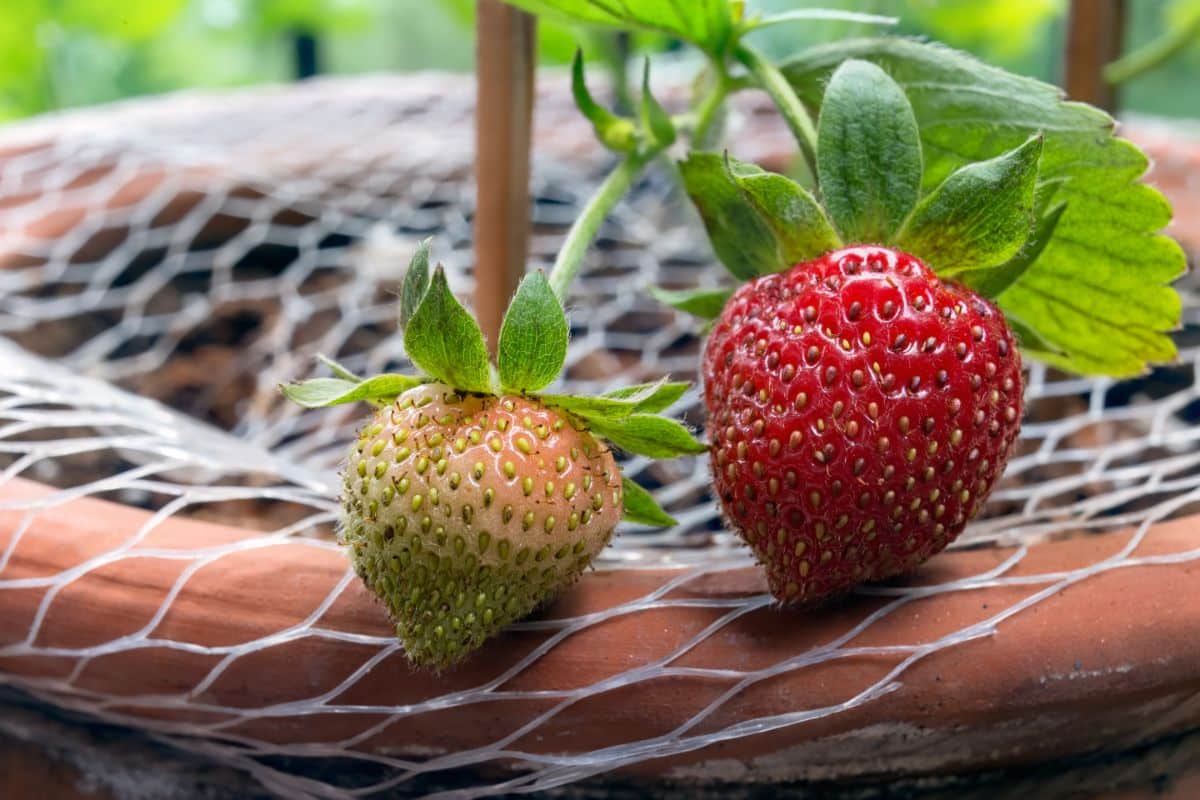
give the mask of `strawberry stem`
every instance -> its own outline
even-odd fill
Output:
[[[667,151],[663,142],[651,141],[645,146],[627,153],[612,173],[606,177],[570,228],[548,277],[550,287],[561,302],[565,304],[570,286],[581,268],[587,249],[597,234],[604,220],[629,189],[647,165]],[[714,61],[713,66],[715,79],[712,87],[685,117],[696,120],[692,131],[692,147],[698,147],[710,136],[714,125],[719,118],[719,110],[730,92],[739,88],[721,63]],[[668,167],[674,171],[673,164]]]
[[[634,153],[627,155],[605,179],[572,225],[558,254],[549,276],[549,283],[556,296],[565,305],[569,288],[581,268],[586,251],[607,216],[625,194],[655,154]]]
[[[1155,68],[1195,42],[1200,35],[1200,8],[1196,8],[1192,15],[1157,38],[1110,63],[1104,67],[1103,76],[1108,83],[1115,85],[1123,84]]]
[[[743,42],[735,49],[735,58],[747,68],[758,84],[772,99],[797,140],[812,174],[816,174],[816,155],[817,133],[813,121],[789,83],[776,66],[750,45]]]
[[[708,146],[714,124],[718,118],[718,113],[731,89],[731,80],[724,64],[718,61],[713,61],[713,68],[714,84],[711,91],[707,93],[697,107],[696,116],[696,123],[692,133],[691,144],[691,149],[702,149]]]

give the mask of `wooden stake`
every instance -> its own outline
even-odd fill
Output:
[[[1103,79],[1102,71],[1105,66],[1120,56],[1122,52],[1126,18],[1126,0],[1072,0],[1067,21],[1068,25],[1066,41],[1064,86],[1070,99],[1091,103],[1110,112],[1117,110],[1117,90]]]
[[[503,312],[526,268],[530,218],[529,174],[536,59],[536,18],[497,0],[477,0],[476,208],[475,217],[476,288],[475,311],[491,350],[495,353]]]

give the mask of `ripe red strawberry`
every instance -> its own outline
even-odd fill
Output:
[[[386,604],[411,661],[440,669],[455,663],[504,626],[529,614],[575,580],[607,542],[623,510],[622,480],[612,454],[586,431],[575,428],[564,415],[531,398],[486,396],[461,392],[434,382],[408,390],[378,412],[360,436],[345,472],[343,537],[358,575]]]
[[[1004,317],[990,302],[963,286],[941,280],[916,257],[884,247],[862,246],[842,250],[744,284],[727,303],[708,341],[703,366],[714,481],[726,516],[767,568],[771,590],[782,601],[805,603],[845,592],[855,584],[907,573],[951,542],[978,511],[1002,472],[1019,429],[1022,407],[1021,359]]]

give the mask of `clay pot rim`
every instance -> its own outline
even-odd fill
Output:
[[[625,765],[634,774],[707,780],[722,773],[717,764],[739,763],[740,776],[777,780],[858,774],[836,752],[884,753],[866,766],[885,774],[972,769],[1031,758],[1029,741],[1013,741],[1011,731],[1055,717],[1080,732],[1034,755],[1056,758],[1200,725],[1200,644],[1185,633],[1200,626],[1200,593],[1185,591],[1200,565],[1200,514],[1149,527],[1142,545],[1181,563],[1113,569],[1053,593],[1039,604],[1004,621],[995,633],[925,653],[903,671],[901,689],[841,708],[832,716],[747,737],[715,738],[705,748]],[[658,608],[611,615],[572,633],[502,683],[537,693],[576,682],[590,688],[638,663],[652,663],[732,609],[749,608],[669,660],[673,677],[630,683],[622,700],[596,706],[606,695],[587,695],[545,724],[547,740],[562,753],[606,752],[612,738],[678,721],[675,706],[722,685],[713,664],[742,673],[804,655],[869,617],[874,603],[893,607],[904,586],[874,590],[846,607],[802,614],[774,609],[765,599],[760,571],[723,563],[705,567],[610,569],[589,574],[542,617],[517,626],[460,668],[440,677],[413,672],[390,656],[337,694],[347,708],[399,708],[397,697],[376,698],[402,675],[409,705],[487,684],[573,620],[657,594],[671,600]],[[328,542],[278,541],[270,564],[231,555],[215,562],[221,571],[193,594],[185,583],[155,637],[203,644],[206,636],[262,641],[279,631],[341,584],[319,625],[348,635],[277,646],[310,648],[279,662],[276,647],[257,649],[235,661],[194,699],[194,708],[288,707],[280,692],[310,696],[320,688],[295,673],[339,675],[362,666],[368,654],[391,647],[380,609],[348,575],[345,559]],[[1118,533],[1031,545],[1014,554],[990,547],[946,553],[931,562],[932,572],[915,580],[971,579],[980,586],[969,591],[940,591],[907,602],[912,614],[891,612],[887,624],[866,626],[848,641],[915,642],[940,615],[954,617],[953,631],[976,618],[966,595],[1009,597],[1015,585],[990,586],[988,578],[1041,565],[1094,563],[1121,542]],[[175,649],[131,648],[112,656],[92,654],[74,680],[64,683],[62,658],[11,658],[0,646],[0,665],[10,683],[48,688],[88,706],[87,692],[124,695],[125,723],[136,722],[145,681],[177,681],[184,690],[197,686]],[[64,596],[85,614],[48,612],[39,633],[69,651],[71,642],[113,641],[130,619],[155,609],[176,578],[140,570],[79,579]],[[128,531],[151,515],[91,497],[46,508],[34,519],[3,574],[76,567],[89,540],[111,527]],[[780,694],[763,693],[769,681],[757,679],[713,713],[727,724],[788,714],[796,709],[789,697],[838,705],[838,690],[849,692],[871,677],[878,655],[845,658],[778,674]],[[418,713],[374,736],[368,748],[398,753],[435,745],[450,753],[485,745],[495,737],[494,702],[477,696],[471,702]],[[157,544],[182,547],[263,536],[256,531],[173,517],[156,527]],[[327,738],[355,713],[336,717],[306,716],[265,726],[235,724],[231,732],[289,743]],[[936,764],[891,751],[915,730],[943,744],[958,741],[960,745]],[[0,622],[0,641],[12,642],[27,632],[26,604],[8,594],[0,578],[0,602],[8,601]],[[1168,592],[1174,612],[1153,627],[1123,621],[1144,620],[1147,587]],[[0,499],[35,501],[46,488],[12,479],[0,487]],[[939,715],[922,709],[945,697],[971,710]],[[1146,710],[1168,701],[1179,708],[1146,726]],[[538,702],[528,695],[503,701],[509,715]],[[1036,592],[1053,586],[1053,569],[1029,579]],[[0,536],[11,532],[14,511],[0,509]],[[1107,612],[1090,626],[1079,624],[1081,615],[1101,607]],[[268,591],[261,584],[276,572],[290,580]],[[169,715],[154,717],[155,725],[187,726]],[[901,725],[880,743],[877,726]],[[1074,672],[1063,649],[1079,655]],[[1155,662],[1135,656],[1154,651]]]

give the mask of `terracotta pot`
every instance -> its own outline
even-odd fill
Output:
[[[344,556],[328,540],[266,538],[259,530],[179,518],[167,519],[123,551],[151,519],[146,512],[93,498],[65,499],[29,515],[31,504],[54,496],[48,487],[13,478],[0,484],[0,679],[59,705],[136,727],[270,745],[336,758],[347,747],[372,758],[410,760],[422,769],[520,767],[579,778],[618,762],[622,779],[741,783],[939,775],[1048,762],[1089,752],[1118,751],[1200,726],[1200,517],[1181,518],[1135,533],[1082,534],[1020,550],[994,548],[945,552],[906,583],[866,591],[837,607],[803,614],[770,607],[758,570],[726,561],[691,569],[627,569],[592,573],[543,614],[500,637],[461,668],[441,676],[411,671],[394,643],[382,609],[347,572]],[[236,165],[253,162],[272,180],[321,166],[312,157],[300,164],[282,148],[178,173],[201,186],[218,182],[231,194],[254,191],[254,179]],[[541,106],[541,137],[564,158],[595,152],[588,131],[561,96]],[[1164,167],[1179,162],[1180,175],[1162,171],[1157,178],[1187,219],[1194,169],[1156,130],[1132,131]],[[778,165],[792,144],[776,119],[756,115],[752,97],[743,109],[755,131],[742,155]],[[0,243],[0,266],[29,267],[8,248],[19,237],[48,242],[82,211],[67,204]],[[162,170],[151,162],[103,207],[140,202],[159,185]],[[599,351],[574,377],[605,377],[623,362]],[[470,126],[449,143],[443,125],[417,151],[456,153]],[[139,125],[185,131],[194,120],[153,116],[149,105]],[[193,113],[220,118],[229,112],[224,95],[193,106]],[[237,233],[216,217],[209,245]],[[406,103],[439,104],[445,84]],[[198,358],[194,377],[210,381],[215,368]],[[1196,225],[1175,227],[1180,238],[1197,246]],[[257,97],[232,111],[267,113]],[[103,254],[105,241],[88,241],[81,256]],[[99,120],[84,113],[74,123],[88,130]],[[182,193],[163,213],[187,210]],[[100,180],[105,173],[83,172],[79,181]],[[1109,560],[1131,545],[1132,559]],[[281,92],[279,109],[295,109]]]
[[[1078,536],[1017,551],[996,548],[945,553],[906,583],[860,595],[836,608],[806,614],[769,607],[758,570],[747,568],[617,570],[592,573],[536,620],[500,637],[460,668],[440,676],[411,670],[392,644],[381,607],[348,575],[344,556],[326,541],[289,539],[243,549],[262,533],[179,518],[163,521],[117,558],[109,555],[147,523],[148,513],[86,497],[40,510],[24,527],[21,507],[52,492],[39,484],[10,479],[0,497],[0,547],[11,554],[0,578],[0,665],[8,681],[109,719],[179,731],[221,722],[219,735],[286,744],[332,745],[357,736],[356,750],[418,760],[488,748],[514,734],[505,749],[536,761],[541,757],[588,759],[605,749],[676,734],[679,743],[670,757],[628,760],[624,773],[700,780],[761,781],[936,774],[1050,760],[1100,749],[1120,749],[1200,725],[1200,522],[1188,517],[1152,527],[1135,543],[1130,532]],[[288,704],[325,697],[329,713],[296,716]],[[805,667],[802,659],[833,645],[842,657]],[[69,572],[76,577],[48,588],[37,581]],[[656,664],[653,680],[637,680],[634,670]],[[970,636],[956,645],[943,638],[965,629]],[[924,595],[920,586],[961,586]],[[1113,558],[1132,543],[1132,560]],[[535,649],[553,639],[558,643],[534,658]],[[129,699],[97,704],[99,695]],[[871,621],[884,606],[887,622]]]

